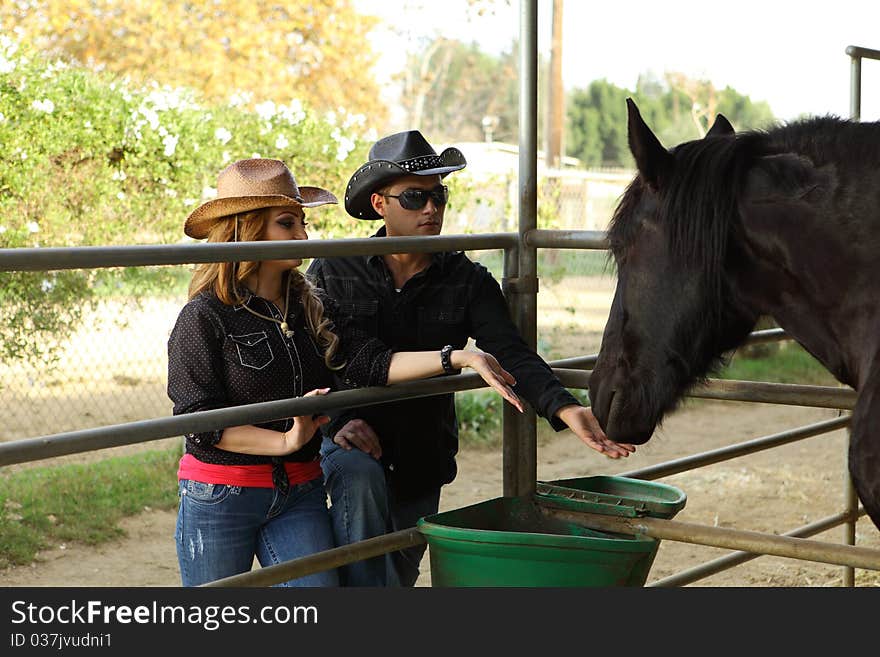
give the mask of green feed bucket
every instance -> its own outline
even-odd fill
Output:
[[[625,505],[574,499],[568,491],[563,492],[553,489],[553,495],[496,498],[466,507],[421,518],[417,526],[428,542],[433,587],[604,587],[644,585],[660,543],[651,537],[616,534],[594,530],[574,523],[549,517],[540,511],[543,505],[601,513],[613,508],[618,516]],[[661,504],[660,512],[671,518],[684,504],[684,494],[673,487],[636,480],[606,481],[613,478],[565,480],[566,488],[576,482],[581,488],[571,489],[583,493],[594,493],[586,489],[589,484],[602,490],[597,495],[608,495],[610,485],[627,486],[627,502]],[[547,486],[555,486],[558,482],[548,482]]]

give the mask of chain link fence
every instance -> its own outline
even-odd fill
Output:
[[[167,339],[185,299],[181,298],[145,298],[138,301],[112,298],[100,301],[95,309],[84,312],[84,322],[75,332],[59,340],[57,358],[52,363],[24,361],[0,364],[0,384],[4,402],[3,421],[0,425],[0,440],[6,441],[170,415],[172,405],[166,393],[167,369]]]

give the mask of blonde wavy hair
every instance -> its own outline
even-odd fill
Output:
[[[199,264],[194,270],[188,292],[190,300],[207,289],[213,292],[225,305],[241,305],[245,300],[238,294],[238,286],[248,277],[259,270],[260,261],[243,261],[239,262],[216,262]],[[290,269],[288,275],[292,277],[291,284],[292,294],[299,298],[303,306],[306,322],[319,347],[323,350],[325,363],[331,370],[340,370],[346,363],[335,363],[340,345],[340,338],[332,329],[332,322],[325,315],[325,309],[315,287],[297,269]],[[230,216],[224,220],[217,221],[211,229],[207,238],[207,242],[259,241],[263,239],[268,214],[264,209]]]

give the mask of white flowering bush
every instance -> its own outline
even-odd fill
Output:
[[[218,171],[236,159],[257,156],[279,158],[288,164],[300,184],[327,187],[341,199],[349,176],[364,159],[369,143],[364,137],[364,118],[339,111],[330,119],[313,115],[303,103],[280,104],[256,101],[247,92],[239,92],[226,105],[204,105],[191,90],[156,86],[135,89],[123,81],[41,58],[5,35],[0,35],[0,194],[0,248],[173,243],[184,240],[182,222],[194,206],[214,196]],[[143,285],[125,286],[129,290],[155,292],[154,271],[81,271],[0,273],[0,351],[5,359],[47,353],[50,337],[74,325],[97,284],[141,277]],[[364,236],[374,226],[348,218],[341,206],[316,210],[309,219],[318,234]]]

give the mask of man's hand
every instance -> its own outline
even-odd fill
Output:
[[[591,448],[612,458],[628,457],[630,453],[635,452],[635,445],[614,442],[606,436],[592,412],[591,408],[578,405],[569,405],[560,408],[555,415],[564,422],[580,439],[584,443]]]
[[[378,460],[382,454],[379,438],[367,422],[361,419],[353,419],[346,423],[336,434],[333,439],[334,443],[346,450],[357,448],[369,454]]]

